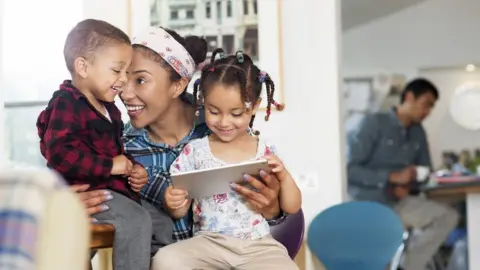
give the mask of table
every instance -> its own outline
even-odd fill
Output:
[[[423,191],[430,199],[438,200],[456,198],[465,198],[467,207],[467,222],[468,250],[469,254],[468,259],[469,269],[480,269],[480,256],[476,256],[472,253],[480,251],[480,181],[473,181],[471,182],[453,183],[430,186],[425,187]]]
[[[113,245],[115,229],[112,225],[106,224],[92,224],[90,229],[91,233],[90,250],[98,250],[97,256],[99,263],[99,269],[105,270],[112,269],[112,251],[111,249]],[[92,265],[90,262],[90,270],[92,269]]]

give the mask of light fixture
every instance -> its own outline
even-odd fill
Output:
[[[465,71],[471,72],[475,71],[476,67],[476,66],[472,64],[468,64],[465,69],[467,70]]]

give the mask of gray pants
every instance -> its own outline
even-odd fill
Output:
[[[446,239],[451,231],[456,227],[459,219],[459,215],[454,209],[440,203],[432,201],[420,196],[410,196],[405,198],[395,205],[394,208],[400,216],[405,225],[422,231],[419,235],[410,241],[408,248],[407,246],[404,268],[406,270],[422,270],[426,268],[428,262],[438,250]]]
[[[142,200],[142,204],[144,208],[148,211],[151,217],[153,226],[152,229],[151,252],[152,257],[155,255],[159,248],[166,246],[173,243],[173,228],[174,224],[171,218],[164,210],[160,210],[154,206]]]
[[[93,215],[100,223],[111,224],[115,227],[115,234],[113,250],[113,269],[118,270],[148,270],[150,267],[151,242],[155,242],[155,245],[160,246],[168,244],[168,238],[172,239],[173,222],[166,214],[159,211],[149,204],[142,201],[143,206],[118,193],[111,191],[113,199],[104,203],[110,208],[106,211]],[[152,223],[154,228],[152,231]]]

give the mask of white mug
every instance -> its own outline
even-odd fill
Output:
[[[418,182],[422,182],[426,181],[430,173],[430,168],[426,166],[416,166],[416,170],[417,180]]]

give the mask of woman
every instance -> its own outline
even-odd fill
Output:
[[[170,166],[186,144],[192,140],[205,136],[209,131],[203,120],[203,112],[196,113],[192,97],[185,91],[195,71],[195,67],[205,61],[207,52],[207,45],[205,39],[195,36],[181,37],[176,32],[166,29],[150,28],[133,39],[134,52],[131,66],[128,68],[129,83],[120,96],[126,107],[131,120],[126,126],[124,133],[125,150],[145,167],[149,175],[148,183],[141,192],[142,198],[156,206],[158,210],[163,212],[163,194],[169,182],[168,173]],[[285,216],[278,205],[279,182],[274,176],[266,175],[261,181],[252,177],[248,178],[250,183],[258,192],[239,186],[235,190],[243,195],[269,220],[271,225],[278,224]],[[167,237],[162,237],[161,241],[154,240],[152,244],[158,248],[175,241],[191,238],[191,224],[188,216],[181,220],[175,221],[173,241],[166,241]],[[106,197],[98,196],[85,192],[81,196],[89,209],[89,213],[95,213],[103,208],[99,207]],[[79,187],[72,187],[80,191]]]

